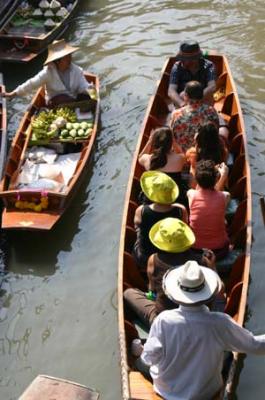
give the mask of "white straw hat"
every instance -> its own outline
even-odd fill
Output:
[[[189,261],[180,267],[168,270],[163,279],[163,289],[168,298],[178,304],[191,305],[205,303],[221,290],[222,283],[217,273],[209,268],[201,266],[195,261]]]
[[[57,40],[51,43],[48,47],[48,55],[46,60],[44,63],[44,65],[59,59],[78,50],[79,49],[78,47],[74,47],[66,43],[64,39],[60,39],[62,40]]]

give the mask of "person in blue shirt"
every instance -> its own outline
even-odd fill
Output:
[[[191,81],[197,81],[201,83],[203,87],[203,99],[210,102],[212,101],[212,96],[216,89],[216,72],[214,64],[209,60],[203,57],[199,44],[195,41],[186,41],[181,43],[179,51],[176,57],[176,61],[171,71],[168,91],[168,95],[177,108],[185,105],[185,101],[183,96],[185,85]]]

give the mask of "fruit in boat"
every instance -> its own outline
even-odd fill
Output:
[[[84,136],[85,134],[85,133],[84,129],[79,129],[77,133],[79,137],[80,136]]]
[[[77,133],[76,129],[72,129],[69,133],[70,136],[74,138],[76,137]]]

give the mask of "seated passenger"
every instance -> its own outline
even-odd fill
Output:
[[[191,81],[197,81],[201,83],[203,91],[203,99],[212,102],[213,94],[216,88],[216,73],[214,64],[209,60],[203,57],[199,44],[194,41],[188,41],[180,44],[180,48],[176,58],[176,62],[171,70],[168,95],[177,108],[182,107],[185,105],[184,89],[187,83]]]
[[[188,215],[184,206],[175,202],[179,193],[178,187],[174,181],[165,173],[157,171],[150,171],[142,173],[140,183],[144,194],[153,204],[140,205],[136,210],[134,220],[135,227],[137,235],[137,239],[134,247],[133,254],[138,265],[146,270],[148,257],[156,251],[149,239],[149,232],[152,226],[158,221],[164,218],[171,217],[179,218],[187,223],[188,221]]]
[[[173,131],[174,137],[178,145],[182,148],[183,152],[186,152],[190,147],[194,145],[194,139],[199,127],[211,121],[219,129],[219,117],[214,107],[204,102],[203,101],[203,87],[198,81],[189,81],[185,87],[184,94],[187,104],[179,109],[172,112],[170,125]]]
[[[219,177],[218,169],[215,166],[214,162],[210,160],[203,161],[196,163],[196,169],[195,176],[197,183],[197,189],[190,189],[187,194],[189,202],[190,214],[189,220],[190,226],[194,232],[196,240],[193,246],[194,249],[202,249],[206,248],[210,249],[214,252],[217,259],[225,257],[229,250],[229,240],[226,229],[225,213],[227,205],[230,199],[230,194],[227,192],[219,191],[215,189],[215,185]]]
[[[186,158],[190,165],[190,170],[191,174],[195,177],[196,162],[203,160],[211,160],[217,165],[222,163],[226,163],[228,155],[228,151],[222,138],[218,133],[218,131],[215,125],[211,123],[208,123],[199,127],[198,132],[195,136],[195,146],[187,150],[186,154]]]
[[[179,268],[173,269],[164,277],[163,288],[166,296],[177,304],[182,304],[179,308],[165,311],[158,316],[152,325],[140,359],[136,363],[140,370],[147,370],[143,367],[149,366],[155,392],[165,399],[190,399],[207,400],[215,398],[221,398],[221,393],[223,386],[222,370],[225,351],[258,354],[265,354],[265,335],[254,336],[251,332],[237,324],[230,316],[223,313],[210,312],[206,305],[214,299],[220,288],[220,279],[216,273],[193,262],[188,262]],[[144,365],[140,365],[141,359]]]
[[[15,96],[23,96],[29,94],[33,91],[44,85],[45,87],[45,92],[46,102],[48,106],[55,106],[59,104],[82,100],[89,100],[96,97],[96,91],[92,83],[88,83],[81,68],[72,62],[72,53],[78,50],[78,47],[73,47],[66,43],[64,39],[61,39],[48,46],[48,56],[44,64],[44,68],[36,75],[17,87],[14,91],[3,94],[7,97],[11,98]]]
[[[163,128],[158,128],[150,134],[148,141],[139,155],[138,162],[147,170],[158,170],[163,172],[170,176],[178,185],[180,194],[178,200],[182,204],[187,204],[186,192],[188,188],[182,178],[181,172],[186,161],[184,154],[175,152],[173,148],[173,138],[171,129],[167,127],[161,127]]]
[[[195,237],[188,225],[176,218],[166,218],[154,224],[150,231],[149,236],[152,243],[156,248],[156,253],[150,256],[148,260],[147,270],[148,280],[148,288],[149,292],[147,294],[136,288],[128,288],[124,293],[124,297],[127,304],[147,327],[151,326],[154,319],[158,314],[164,310],[177,307],[164,295],[162,288],[162,278],[166,271],[173,267],[180,266],[184,263],[190,260],[198,261],[199,263],[215,269],[215,256],[210,250],[201,255],[190,247],[195,243]]]

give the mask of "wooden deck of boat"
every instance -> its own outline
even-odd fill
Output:
[[[215,108],[223,117],[229,126],[229,150],[233,159],[233,163],[230,168],[228,183],[228,188],[232,197],[238,204],[235,212],[229,223],[229,232],[230,238],[239,254],[235,257],[230,275],[226,282],[227,303],[225,311],[235,319],[239,324],[243,325],[245,316],[250,268],[251,242],[252,230],[251,226],[252,216],[252,203],[249,165],[247,151],[247,143],[243,117],[236,89],[226,57],[213,53],[208,56],[215,64],[217,68],[217,89],[224,89],[224,96],[215,101]],[[124,308],[123,297],[123,291],[129,287],[135,287],[147,292],[146,284],[131,254],[132,248],[136,238],[133,220],[135,210],[138,205],[138,194],[140,190],[139,180],[144,169],[138,164],[138,155],[145,145],[153,129],[164,125],[168,119],[169,113],[168,106],[170,102],[167,96],[167,91],[171,69],[175,60],[171,58],[164,65],[161,79],[158,83],[155,95],[151,97],[142,126],[133,160],[125,199],[124,210],[120,241],[118,289],[119,330],[123,395],[124,400],[134,399],[141,400],[154,399],[158,400],[159,396],[154,393],[152,385],[140,372],[135,371],[133,366],[134,360],[130,353],[130,347],[133,339],[139,337],[138,330]],[[239,354],[235,353],[226,386],[227,392],[234,391],[235,373]]]

